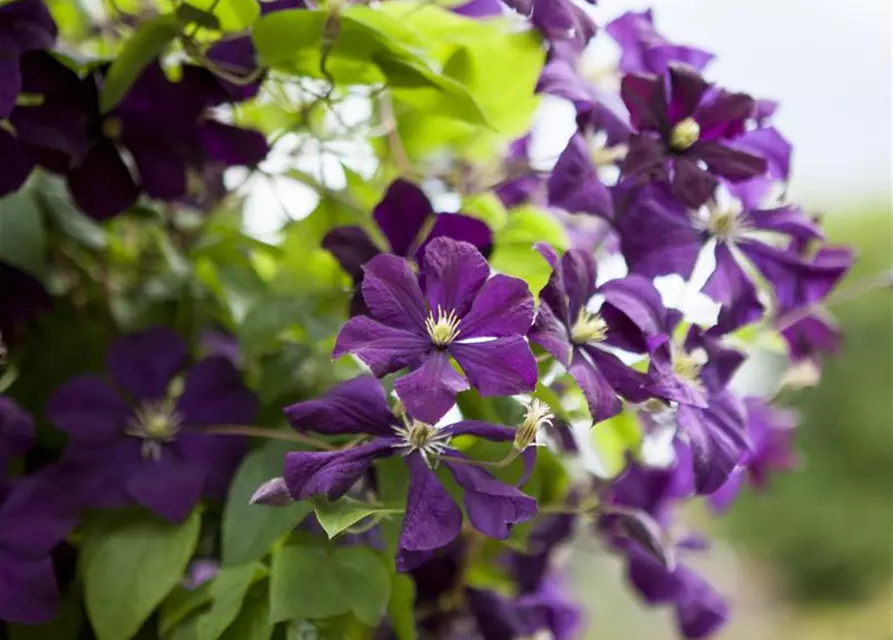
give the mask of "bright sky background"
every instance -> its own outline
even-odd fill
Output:
[[[710,78],[726,86],[782,102],[775,122],[795,146],[791,195],[819,209],[890,203],[893,104],[891,100],[893,15],[890,0],[619,0],[600,0],[596,13],[602,22],[627,10],[653,7],[656,26],[671,40],[712,51],[718,57],[707,70]]]

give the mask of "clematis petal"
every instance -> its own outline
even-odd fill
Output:
[[[567,327],[557,318],[551,308],[545,301],[541,301],[534,323],[529,334],[529,340],[540,346],[552,355],[565,367],[569,365],[573,347],[569,336]]]
[[[580,133],[576,133],[570,139],[567,146],[561,154],[547,182],[547,186],[550,205],[561,208],[571,213],[584,213],[603,217],[609,219],[613,218],[613,207],[610,191],[602,182],[592,161],[584,138]]]
[[[375,459],[390,456],[396,453],[395,445],[402,443],[398,438],[377,438],[371,442],[343,450],[327,452],[313,452],[299,451],[286,454],[284,468],[284,479],[294,500],[304,500],[314,496],[323,495],[330,500],[336,500],[344,495],[366,471]]]
[[[667,99],[664,84],[662,78],[650,75],[634,74],[628,74],[623,78],[621,86],[621,96],[629,111],[631,124],[639,131],[647,130],[658,131],[665,131],[669,125],[667,107]]]
[[[170,449],[165,449],[158,460],[144,459],[127,481],[127,491],[137,502],[157,514],[173,522],[182,522],[190,514],[201,498],[207,470],[202,465],[183,460],[173,453]]]
[[[342,328],[337,337],[332,357],[337,358],[349,353],[356,355],[368,366],[378,378],[419,362],[434,348],[429,337],[384,325],[366,316],[357,316],[350,319]]]
[[[692,208],[697,208],[704,204],[713,194],[718,183],[716,179],[707,171],[701,169],[692,153],[696,147],[692,147],[687,155],[676,156],[673,160],[672,190],[674,195],[686,206]],[[696,145],[700,153],[701,147]]]
[[[666,172],[666,163],[669,158],[664,142],[654,134],[647,132],[630,137],[628,150],[620,165],[623,177],[634,177],[638,176],[643,180],[647,180],[655,176],[664,176]]]
[[[357,283],[363,278],[363,266],[381,252],[369,237],[365,230],[358,226],[347,226],[334,228],[326,234],[322,241],[321,246],[333,255],[347,274]]]
[[[171,380],[183,365],[187,356],[187,345],[178,335],[166,328],[157,327],[142,332],[126,335],[118,339],[111,347],[107,356],[107,366],[112,380],[132,394],[137,399],[153,400],[163,398],[166,394]]]
[[[227,498],[230,481],[248,449],[249,443],[246,437],[227,435],[216,435],[186,431],[180,433],[172,447],[181,458],[188,463],[205,471],[202,493],[205,497],[215,500],[223,501]]]
[[[100,141],[88,152],[82,163],[67,174],[68,186],[75,203],[86,213],[97,220],[103,220],[113,217],[133,205],[139,196],[140,190],[120,156],[113,143],[106,141]]]
[[[469,388],[468,381],[452,367],[446,352],[434,349],[424,359],[420,367],[395,381],[395,390],[411,416],[422,421],[433,424],[441,419],[455,403],[456,394]]]
[[[510,336],[483,342],[466,344],[456,343],[450,346],[450,353],[459,363],[472,385],[484,396],[510,395],[534,390],[538,376],[535,359],[526,341],[521,336]]]
[[[476,247],[484,256],[488,256],[492,250],[493,242],[492,232],[485,222],[476,218],[460,214],[441,213],[434,216],[434,224],[427,236],[420,246],[416,253],[416,262],[421,265],[424,261],[424,254],[430,242],[440,237],[446,237],[458,241],[468,242]]]
[[[507,539],[513,525],[525,522],[535,517],[537,512],[535,499],[523,493],[515,487],[495,479],[487,472],[480,468],[460,463],[446,462],[445,465],[464,491],[464,500],[469,519],[474,527],[483,534],[496,539]]]
[[[85,375],[76,378],[68,382],[54,392],[49,401],[45,413],[47,420],[55,426],[68,434],[71,439],[78,442],[101,444],[115,441],[126,426],[131,416],[131,409],[108,382],[95,376]]]
[[[410,470],[410,480],[403,526],[399,540],[396,561],[396,567],[398,571],[404,572],[415,568],[431,557],[435,551],[446,546],[460,535],[462,524],[462,512],[440,483],[433,471],[428,468],[419,454],[415,453],[407,456],[406,462]]]
[[[750,279],[744,272],[727,246],[721,243],[715,250],[716,268],[702,289],[705,294],[722,304],[714,333],[725,333],[759,320],[763,316],[764,308],[757,295],[756,288]]]
[[[0,619],[11,622],[33,625],[47,622],[56,616],[59,597],[59,593],[52,560],[48,554],[37,558],[22,557],[4,550],[0,550]]]
[[[467,314],[473,302],[489,276],[490,268],[483,256],[474,246],[466,242],[460,242],[441,236],[427,245],[422,273],[425,285],[425,293],[430,307],[433,311],[439,307],[446,313],[453,311],[461,318]]]
[[[0,157],[4,157],[4,167],[0,175],[0,197],[15,192],[25,183],[35,164],[31,153],[21,144],[19,140],[4,129],[0,127]]]
[[[765,173],[768,167],[765,158],[745,150],[736,149],[730,146],[714,142],[699,142],[692,147],[690,152],[704,162],[710,171],[723,177],[733,182],[743,181]]]
[[[609,340],[611,344],[629,351],[644,352],[648,349],[647,338],[661,334],[665,331],[666,321],[666,313],[659,292],[649,279],[634,274],[607,282],[598,290],[605,298],[600,313],[610,328]]]
[[[568,250],[561,259],[562,279],[567,296],[569,318],[572,323],[580,311],[596,293],[597,268],[592,254],[588,251],[576,250]]]
[[[622,405],[617,392],[611,384],[598,369],[594,362],[590,360],[579,350],[575,350],[570,366],[569,372],[579,386],[585,397],[593,420],[597,423],[621,413]]]
[[[700,139],[706,141],[712,141],[722,138],[726,138],[739,134],[742,122],[754,112],[754,100],[746,94],[721,91],[699,109],[695,117],[700,127]]]
[[[475,299],[468,313],[461,321],[459,327],[459,340],[465,340],[470,338],[491,337],[503,337],[525,335],[531,327],[534,315],[534,301],[527,285],[523,280],[498,273],[486,282]]]
[[[660,604],[672,602],[679,596],[681,585],[675,571],[670,570],[651,554],[637,546],[627,550],[628,563],[627,568],[627,576],[631,584],[648,604]]]
[[[252,423],[258,408],[257,398],[245,385],[239,372],[229,360],[221,356],[216,356],[205,359],[193,366],[186,375],[184,390],[176,405],[186,427],[197,427],[232,424],[236,425]]]
[[[682,590],[676,601],[676,615],[679,628],[685,638],[693,640],[710,637],[725,624],[729,614],[728,607],[726,603],[709,583],[696,573],[685,567],[680,567]]]
[[[362,288],[364,300],[374,318],[386,325],[426,336],[425,322],[428,312],[418,281],[407,260],[390,254],[380,254],[369,261],[364,268]]]
[[[186,170],[186,162],[178,148],[161,140],[145,136],[133,137],[124,136],[123,141],[132,155],[138,171],[143,189],[149,197],[167,201],[177,200],[185,196],[187,187]]]
[[[685,64],[671,63],[668,68],[671,90],[669,106],[669,122],[676,123],[693,115],[710,86],[695,69]]]
[[[395,418],[388,405],[383,387],[373,376],[360,376],[351,380],[338,384],[327,392],[323,397],[298,403],[285,408],[284,412],[295,429],[334,435],[364,433],[374,435],[391,435]]]
[[[197,126],[197,132],[201,146],[210,158],[222,163],[226,166],[244,166],[251,167],[255,166],[264,160],[269,152],[269,146],[264,135],[256,130],[242,128],[211,120],[204,120]]]
[[[0,395],[0,466],[11,457],[25,455],[33,444],[35,435],[33,418],[10,398],[4,395]]]
[[[2,78],[2,82],[0,82],[0,119],[7,119],[14,109],[16,105],[16,101],[21,90],[22,84],[22,77],[19,59],[17,55],[9,55],[4,52],[4,56],[0,56],[0,78]]]
[[[408,257],[425,223],[434,212],[427,197],[419,187],[405,180],[398,179],[391,184],[381,201],[377,204],[373,212],[373,217],[389,242],[392,252],[399,256]]]
[[[807,216],[799,206],[783,206],[773,209],[748,211],[745,215],[748,222],[758,229],[785,234],[802,242],[824,239],[824,234],[816,220]]]

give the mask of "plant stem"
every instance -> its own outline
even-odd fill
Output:
[[[202,428],[202,432],[209,434],[243,436],[282,440],[306,444],[322,450],[331,451],[337,450],[338,448],[324,441],[293,431],[252,426],[234,425],[222,425]]]

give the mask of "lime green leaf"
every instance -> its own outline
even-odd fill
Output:
[[[161,604],[158,613],[158,624],[160,635],[166,637],[185,620],[199,609],[209,604],[212,598],[210,590],[212,582],[206,582],[196,587],[190,589],[180,585],[174,588]]]
[[[266,481],[281,474],[285,454],[289,449],[287,443],[271,442],[251,452],[242,463],[233,481],[223,515],[222,528],[222,563],[226,568],[255,561],[267,554],[275,541],[295,528],[312,509],[311,505],[302,502],[286,507],[268,507],[260,505],[251,505],[249,501],[255,490]]]
[[[497,231],[502,229],[508,223],[508,214],[504,206],[498,196],[491,192],[485,192],[470,196],[464,200],[460,209],[461,213],[475,217],[485,222],[492,230]]]
[[[415,586],[412,580],[408,576],[401,574],[392,576],[392,589],[388,607],[388,611],[397,640],[416,640],[418,636],[416,629],[414,613]]]
[[[192,5],[198,10],[209,13],[219,21],[220,28],[224,31],[240,31],[251,26],[260,17],[260,7],[257,0],[193,0]]]
[[[106,78],[100,97],[100,109],[104,114],[113,109],[119,104],[146,66],[159,56],[164,50],[180,33],[181,26],[178,19],[170,14],[143,21],[113,61]]]
[[[633,412],[625,411],[618,415],[595,425],[590,432],[592,446],[606,477],[615,477],[625,468],[627,453],[638,451],[642,440],[642,431],[638,420]]]
[[[189,3],[183,3],[176,7],[175,14],[183,25],[196,24],[208,29],[217,30],[221,30],[220,20],[212,13],[204,9],[201,9]]]
[[[10,264],[40,279],[46,272],[46,235],[43,216],[30,189],[24,189],[0,199],[0,261]]]
[[[252,307],[239,327],[238,334],[240,345],[246,353],[256,353],[275,343],[282,333],[290,327],[300,324],[306,320],[306,301],[298,298],[280,297],[273,297],[262,300]]]
[[[517,209],[509,213],[507,224],[495,234],[493,255],[490,262],[495,270],[523,279],[536,297],[551,276],[551,268],[539,252],[534,248],[536,243],[545,242],[562,252],[569,246],[569,240],[562,224],[546,211],[531,206]]]
[[[364,519],[374,515],[381,516],[403,512],[403,509],[391,508],[368,504],[348,497],[344,497],[334,502],[320,499],[315,502],[315,513],[318,521],[331,539]]]
[[[182,525],[175,525],[148,514],[128,514],[127,519],[117,518],[91,531],[83,551],[84,584],[86,610],[98,640],[120,640],[134,636],[158,605],[181,579],[198,540],[201,522],[200,514],[196,510]]]
[[[211,584],[209,591],[213,601],[211,608],[206,612],[201,614],[198,624],[198,640],[217,640],[221,635],[237,618],[248,590],[253,583],[266,576],[266,571],[263,566],[257,563],[231,568],[225,568],[216,576]]]
[[[224,633],[219,640],[269,640],[273,632],[273,626],[269,621],[269,602],[268,589],[259,586],[251,588],[246,598],[241,611],[236,619]]]
[[[391,584],[388,570],[375,552],[365,547],[327,548],[317,546],[289,545],[278,550],[273,557],[270,594],[272,623],[290,620],[328,618],[352,612],[361,620],[370,625],[376,625],[384,613],[390,597]]]

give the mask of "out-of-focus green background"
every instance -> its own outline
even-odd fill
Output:
[[[803,466],[796,472],[775,477],[767,494],[745,493],[728,514],[718,520],[692,513],[689,524],[706,529],[715,546],[693,562],[733,604],[731,623],[717,637],[726,640],[879,640],[893,638],[893,295],[886,289],[841,304],[833,309],[847,335],[839,357],[827,359],[820,386],[792,394],[789,404],[802,413],[796,442]],[[623,589],[621,563],[589,540],[576,548],[571,568],[575,593],[585,601],[589,617],[587,639],[636,640],[662,640],[677,637],[670,611],[649,610]],[[888,205],[828,215],[826,223],[830,240],[855,246],[859,260],[841,290],[893,267],[893,216]]]

